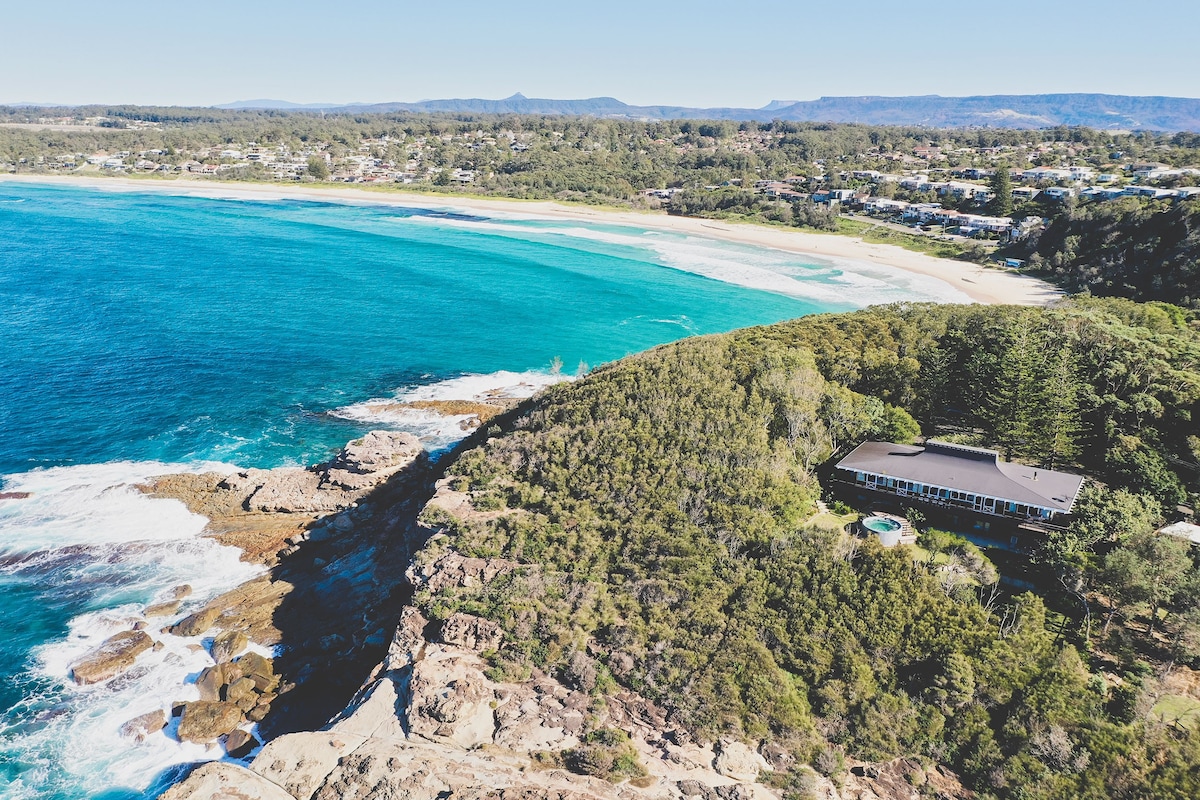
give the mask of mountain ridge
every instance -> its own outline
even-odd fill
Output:
[[[357,113],[394,113],[398,112],[578,115],[648,119],[717,119],[737,121],[768,120],[961,127],[1039,128],[1067,125],[1113,130],[1200,131],[1200,98],[1119,95],[1094,93],[1059,93],[1028,95],[980,95],[957,97],[934,95],[904,96],[831,96],[805,101],[773,101],[760,108],[721,107],[705,108],[670,105],[631,105],[609,96],[574,99],[529,98],[518,92],[504,99],[456,98],[403,102],[336,104],[297,104],[279,100],[248,100],[214,106],[223,109],[260,109]]]

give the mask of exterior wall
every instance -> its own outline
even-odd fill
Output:
[[[949,488],[909,481],[867,472],[838,469],[837,474],[844,480],[863,489],[920,501],[943,507],[1017,520],[1049,520],[1058,512],[1055,510]]]

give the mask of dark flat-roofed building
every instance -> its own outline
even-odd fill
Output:
[[[881,442],[863,442],[836,465],[841,480],[864,489],[963,510],[1020,520],[1049,520],[1058,515],[1070,513],[1084,480],[1081,476],[1002,461],[997,451],[930,440],[923,447]]]

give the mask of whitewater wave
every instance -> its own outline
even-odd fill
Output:
[[[613,253],[612,248],[620,248],[625,256],[637,252],[649,255],[652,263],[743,287],[785,295],[834,307],[857,308],[898,301],[931,300],[942,302],[970,303],[972,298],[941,279],[859,261],[818,256],[800,256],[781,250],[737,244],[701,236],[607,225],[593,226],[512,219],[490,219],[486,221],[422,218],[409,218],[403,222],[461,228],[561,246],[576,246]]]
[[[403,407],[405,403],[417,401],[477,401],[525,399],[549,386],[571,378],[558,372],[532,371],[519,372],[499,371],[487,374],[470,374],[427,384],[404,387],[388,398],[375,398],[336,409],[330,412],[335,417],[409,432],[419,437],[429,451],[438,452],[450,447],[467,436],[471,429],[466,426],[473,415],[449,415],[422,408]]]
[[[121,726],[134,717],[159,709],[169,712],[172,702],[199,698],[192,682],[200,670],[212,663],[201,639],[153,633],[161,648],[143,653],[131,669],[106,683],[78,687],[70,678],[70,665],[114,633],[130,629],[148,603],[161,599],[172,587],[187,583],[194,591],[176,616],[155,618],[151,627],[170,625],[212,598],[261,573],[263,568],[241,562],[240,551],[199,535],[208,520],[192,513],[179,501],[150,498],[134,487],[158,475],[185,471],[232,470],[228,465],[210,463],[182,465],[126,462],[46,469],[5,477],[4,492],[18,493],[18,499],[0,500],[0,582],[23,587],[20,598],[0,599],[5,610],[38,614],[41,624],[59,624],[66,629],[48,639],[42,629],[29,634],[43,643],[30,648],[14,681],[23,698],[17,705],[0,713],[0,762],[19,765],[2,796],[16,800],[117,790],[145,791],[170,767],[224,756],[220,748],[180,743],[171,738],[172,726],[138,744],[119,735]],[[44,609],[62,609],[61,617],[45,616]],[[13,636],[24,632],[15,624]]]

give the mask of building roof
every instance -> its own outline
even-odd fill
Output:
[[[1158,530],[1157,533],[1187,540],[1195,544],[1200,545],[1200,526],[1186,522],[1181,521],[1172,524]]]
[[[1070,511],[1083,482],[1082,476],[1042,469],[1012,462],[1001,461],[997,451],[930,440],[923,447],[881,442],[863,442],[836,465],[840,469],[869,472],[886,476],[1064,512]]]

